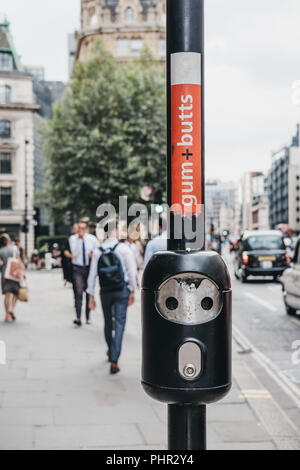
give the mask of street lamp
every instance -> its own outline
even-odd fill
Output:
[[[28,254],[28,233],[29,229],[28,224],[28,170],[27,166],[28,158],[28,151],[27,151],[29,143],[30,143],[29,140],[25,139],[25,169],[24,173],[25,177],[25,195],[24,193],[25,198],[24,215],[24,222],[23,231],[25,235],[25,253]]]

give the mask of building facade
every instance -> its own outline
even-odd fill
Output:
[[[0,229],[2,233],[7,232],[20,238],[24,247],[26,237],[28,254],[32,252],[34,245],[34,113],[40,108],[35,102],[33,90],[33,79],[31,75],[25,72],[14,47],[13,40],[10,33],[9,24],[6,19],[1,19],[0,26]],[[25,231],[28,232],[25,237]]]
[[[61,99],[66,88],[65,84],[63,82],[55,81],[44,81],[35,76],[33,83],[33,89],[36,101],[39,106],[39,110],[34,116],[34,175],[34,187],[35,203],[34,207],[35,213],[35,238],[44,235],[53,235],[55,231],[55,227],[50,217],[49,211],[45,206],[40,197],[40,194],[46,190],[48,185],[47,176],[45,172],[46,160],[43,150],[42,138],[39,130],[43,124],[45,118],[51,119],[53,116],[53,106],[55,102]]]
[[[86,61],[91,55],[96,40],[100,40],[106,50],[116,57],[121,61],[131,60],[135,57],[139,55],[144,46],[148,49],[157,60],[165,60],[166,36],[166,4],[165,0],[81,0],[81,23],[80,30],[76,35],[77,43],[76,60]]]
[[[292,140],[292,144],[281,149],[273,154],[271,168],[268,177],[268,186],[270,209],[270,224],[271,228],[275,228],[278,224],[288,224],[294,233],[300,233],[300,153],[299,132],[300,126],[298,125],[297,135]]]
[[[206,230],[209,231],[212,224],[213,224],[216,233],[220,233],[224,230],[229,230],[231,233],[234,228],[233,223],[234,218],[233,217],[235,209],[235,187],[233,183],[224,183],[217,181],[207,181],[206,186],[205,198],[206,212]]]
[[[24,65],[24,71],[28,73],[33,76],[36,80],[40,81],[44,81],[45,79],[45,70],[43,66],[31,65]]]
[[[239,232],[241,233],[246,230],[269,230],[269,203],[267,191],[267,179],[263,172],[246,172],[241,179],[239,186],[240,222],[240,228]]]
[[[252,173],[251,183],[252,189],[252,198],[250,208],[250,215],[251,219],[250,224],[250,230],[269,230],[269,203],[267,183],[267,179],[264,173],[258,172],[256,173]]]
[[[220,222],[220,231],[221,235],[224,231],[230,232],[228,233],[233,234],[235,233],[235,228],[234,209],[232,208],[228,208],[225,203],[221,206],[219,218]]]
[[[77,44],[76,35],[75,33],[70,33],[72,34],[68,34],[68,69],[69,79],[71,79],[74,66],[77,48]]]
[[[251,214],[252,223],[251,224],[251,230],[267,230],[270,228],[269,221],[269,200],[268,195],[265,193],[260,196],[256,198],[252,201]]]

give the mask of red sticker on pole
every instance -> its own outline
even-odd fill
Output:
[[[172,206],[177,204],[178,210],[173,211],[188,215],[198,215],[201,211],[200,205],[202,204],[202,159],[201,110],[201,54],[197,53],[183,52],[185,53],[176,53],[171,55],[171,198]]]

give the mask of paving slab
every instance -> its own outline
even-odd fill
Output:
[[[1,425],[5,425],[6,427],[13,426],[41,426],[50,425],[54,423],[54,417],[53,410],[48,408],[32,408],[28,407],[24,408],[8,408],[0,407],[0,421]]]
[[[47,450],[56,449],[81,449],[97,447],[102,448],[109,446],[116,448],[119,446],[129,446],[131,449],[137,445],[143,446],[145,442],[136,425],[130,424],[121,424],[115,425],[108,424],[104,425],[82,426],[75,425],[73,426],[50,426],[36,429],[34,436],[35,443],[34,448]]]
[[[141,339],[140,298],[138,294],[135,306],[129,309],[120,366],[122,373],[111,377],[106,357],[106,347],[103,335],[103,316],[99,306],[92,316],[92,325],[78,329],[73,326],[74,315],[72,289],[63,287],[61,272],[29,272],[30,303],[18,305],[16,325],[1,325],[0,340],[6,341],[8,365],[0,367],[0,449],[144,449],[165,449],[167,445],[167,406],[154,401],[146,395],[140,383],[141,359]],[[231,392],[221,403],[208,407],[208,447],[212,449],[272,449],[280,446],[267,431],[244,392],[245,384],[249,388],[253,387],[253,376],[240,386],[240,375],[244,381],[245,371],[242,358],[238,353],[238,348],[234,347],[234,378]],[[284,448],[290,444],[284,432],[277,436]]]
[[[12,426],[8,426],[1,421],[0,428],[0,450],[31,450],[33,447],[33,438],[34,428],[31,426],[24,426],[19,424]]]

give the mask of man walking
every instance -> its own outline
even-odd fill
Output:
[[[167,230],[163,230],[163,223],[161,219],[159,221],[159,228],[160,234],[156,237],[148,242],[148,243],[145,250],[144,258],[143,269],[145,269],[149,261],[154,254],[160,251],[166,251],[167,249],[167,239],[168,237]]]
[[[68,239],[65,246],[63,250],[62,262],[63,276],[64,283],[65,287],[68,283],[72,284],[74,295],[75,297],[74,284],[73,286],[72,265],[72,260],[67,255],[71,253],[70,242],[70,238],[68,238]],[[72,233],[74,235],[78,234],[78,223],[74,223]]]
[[[84,292],[86,292],[90,261],[91,260],[94,249],[99,246],[99,242],[95,236],[87,233],[88,226],[86,222],[81,221],[78,225],[78,233],[73,235],[69,239],[69,246],[70,250],[65,250],[65,257],[72,259],[72,269],[73,285],[75,300],[76,318],[73,323],[79,327],[82,325],[81,320],[81,316],[83,297]],[[89,298],[88,293],[86,293],[86,323],[90,325],[90,317]]]
[[[90,307],[93,311],[96,307],[95,297],[95,285],[97,276],[99,275],[100,287],[100,295],[105,325],[105,337],[108,348],[107,354],[111,365],[110,370],[111,374],[115,374],[120,371],[118,362],[121,352],[123,336],[126,322],[127,308],[134,303],[134,292],[136,288],[136,276],[137,272],[135,259],[131,250],[125,243],[119,243],[117,235],[118,229],[117,223],[109,223],[104,228],[107,238],[99,248],[94,250],[92,260],[88,281],[88,287],[87,291],[90,296]]]

